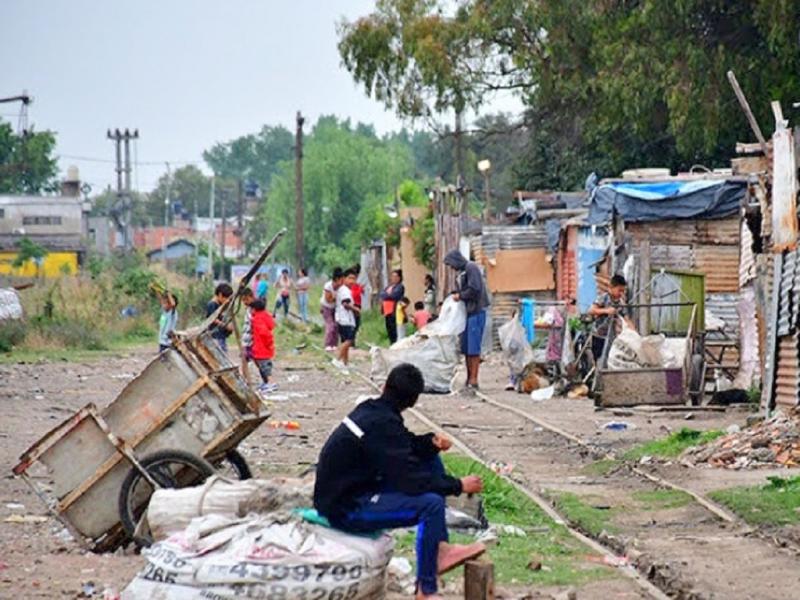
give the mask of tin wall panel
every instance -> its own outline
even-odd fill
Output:
[[[544,225],[521,226],[487,226],[483,226],[481,243],[486,257],[493,257],[498,250],[522,249],[547,247],[547,233]]]
[[[739,227],[740,220],[738,215],[724,219],[704,220],[669,220],[641,223],[629,223],[625,225],[626,231],[630,233],[635,241],[649,239],[652,244],[688,245],[701,244],[738,245],[740,232]]]
[[[711,311],[714,315],[726,322],[726,333],[738,338],[740,328],[739,321],[739,315],[737,309],[737,305],[739,301],[739,294],[723,293],[706,293],[706,309]]]
[[[798,352],[798,335],[795,331],[792,335],[784,336],[779,339],[778,346],[775,385],[775,398],[777,406],[790,407],[797,406],[800,393],[800,352]]]
[[[651,269],[656,269],[661,267],[671,269],[686,270],[691,269],[693,262],[693,253],[691,245],[653,244],[650,251],[650,261]]]
[[[739,288],[739,258],[740,248],[736,246],[708,245],[708,244],[694,246],[694,260],[693,269],[706,274],[706,291],[711,293],[718,292],[737,292]]]

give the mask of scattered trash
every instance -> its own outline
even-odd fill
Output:
[[[627,556],[603,556],[603,563],[609,566],[618,567],[623,567],[629,565],[629,560]]]
[[[521,528],[517,526],[511,525],[505,525],[501,524],[495,526],[498,533],[515,537],[527,537],[527,533]]]
[[[87,598],[91,598],[95,595],[96,589],[95,584],[90,581],[83,584],[82,587],[81,597]]]
[[[512,473],[514,469],[514,465],[509,463],[499,462],[491,462],[489,465],[490,469],[499,475],[504,475],[508,476]]]
[[[542,570],[542,562],[541,557],[535,555],[531,557],[531,558],[528,564],[527,563],[527,568],[532,571],[538,571]]]
[[[496,544],[498,540],[498,533],[496,527],[491,526],[476,536],[476,541],[482,543],[487,546]]]
[[[732,434],[739,433],[741,430],[740,426],[736,424],[732,424],[726,428],[726,433],[728,434]]]
[[[483,529],[481,522],[463,511],[447,506],[445,510],[446,522],[448,529],[469,530],[478,530]]]
[[[109,376],[113,379],[120,380],[125,380],[132,379],[134,378],[134,374],[128,373],[122,373],[120,374],[113,374]]]
[[[283,428],[289,430],[299,430],[301,427],[300,423],[296,421],[273,421],[268,421],[268,426],[273,429]]]
[[[17,511],[21,510],[25,510],[25,506],[23,504],[17,503],[8,503],[5,505],[8,509]]]
[[[393,557],[390,561],[388,567],[388,574],[403,577],[409,575],[413,572],[413,568],[409,560],[403,557]]]
[[[286,379],[288,383],[295,383],[299,381],[300,379],[301,378],[297,375],[293,374],[292,375],[288,375]]]
[[[639,463],[640,464],[649,464],[653,461],[653,457],[649,455],[645,455],[640,458]]]
[[[602,426],[602,428],[607,430],[614,431],[622,431],[634,428],[633,425],[623,421],[609,421]]]
[[[743,429],[733,426],[728,428],[728,433],[707,444],[689,449],[681,457],[691,464],[707,464],[711,466],[732,469],[784,466],[789,467],[800,467],[800,411],[795,409],[789,413],[778,412],[769,419]]]
[[[119,592],[114,588],[108,587],[103,590],[102,600],[120,600],[121,597]]]
[[[588,386],[585,384],[581,384],[572,388],[567,394],[567,398],[572,399],[576,399],[588,396],[589,390]]]
[[[555,386],[551,385],[545,388],[539,389],[532,391],[530,395],[532,400],[538,401],[542,401],[551,399],[554,395],[555,391]]]
[[[29,524],[30,523],[40,523],[48,521],[49,518],[45,516],[31,515],[26,515],[14,514],[10,516],[5,518],[4,521],[6,523]]]
[[[36,400],[44,400],[44,395],[35,395],[34,398]]]
[[[686,413],[684,417],[685,420],[693,420],[694,418],[694,414],[690,412],[688,413]]]

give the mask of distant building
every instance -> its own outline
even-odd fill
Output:
[[[76,273],[83,261],[86,251],[86,240],[88,232],[88,213],[90,206],[79,197],[69,196],[22,196],[0,195],[0,274],[20,276],[32,276],[41,275],[52,277],[67,273]],[[29,263],[20,268],[14,268],[12,264],[17,255],[20,242],[25,237],[46,249],[48,254],[39,265]]]
[[[193,257],[196,251],[196,247],[194,243],[189,240],[181,238],[170,242],[162,250],[161,246],[146,253],[149,260],[154,262],[163,261],[170,263],[175,262],[186,257]]]

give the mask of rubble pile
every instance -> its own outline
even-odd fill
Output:
[[[785,466],[790,467],[800,466],[800,410],[795,410],[788,414],[779,412],[769,419],[745,429],[729,433],[705,445],[688,449],[683,455],[683,459],[693,464],[707,464],[713,467],[734,469]]]

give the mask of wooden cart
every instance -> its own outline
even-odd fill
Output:
[[[94,551],[112,550],[132,535],[154,489],[162,487],[181,487],[199,483],[227,458],[239,463],[240,475],[246,475],[247,469],[240,456],[230,453],[269,416],[262,412],[263,403],[231,360],[211,336],[209,326],[214,319],[232,320],[238,293],[202,326],[195,330],[175,335],[173,347],[161,353],[103,410],[90,403],[47,434],[24,453],[13,472],[27,483],[78,541]],[[272,241],[239,286],[241,291],[285,232],[281,232]]]
[[[702,346],[702,332],[698,332],[696,326],[696,316],[697,306],[692,303],[670,303],[668,304],[648,304],[628,305],[633,308],[685,307],[691,311],[691,317],[688,321],[687,330],[672,337],[682,340],[685,347],[685,353],[681,366],[674,368],[663,368],[659,367],[612,370],[607,367],[609,348],[612,341],[610,336],[596,375],[594,394],[597,405],[605,407],[628,406],[647,404],[663,405],[697,404],[702,400],[705,369]]]

